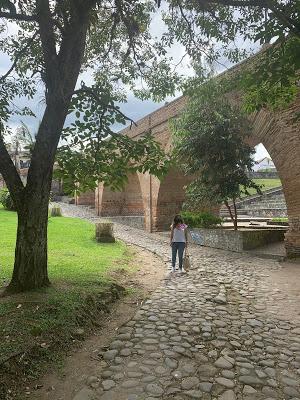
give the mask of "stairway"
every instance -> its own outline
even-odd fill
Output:
[[[263,218],[287,217],[287,211],[285,199],[283,193],[282,187],[276,187],[278,188],[273,188],[266,191],[261,195],[257,195],[250,196],[241,200],[237,201],[237,212],[238,216],[262,217]],[[220,217],[229,217],[229,213],[226,207],[222,206],[220,210]]]

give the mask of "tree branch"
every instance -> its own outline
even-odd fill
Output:
[[[209,56],[207,52],[203,47],[199,47],[199,43],[198,42],[195,38],[196,38],[196,35],[194,33],[194,29],[193,29],[191,21],[189,20],[184,11],[183,7],[181,3],[181,0],[179,0],[177,5],[179,9],[181,16],[183,19],[187,27],[189,36],[190,36],[191,41],[200,53],[204,53],[209,60]],[[216,59],[215,62],[227,70],[228,70],[228,67]]]
[[[37,15],[31,15],[12,13],[4,12],[0,12],[0,18],[4,18],[18,21],[35,22],[38,20]]]
[[[267,2],[264,0],[208,0],[205,2],[210,3],[214,3],[227,6],[240,7],[247,6],[264,8],[267,7]],[[202,0],[198,0],[199,4],[200,3],[204,2]]]
[[[16,55],[16,57],[12,65],[8,71],[2,76],[0,78],[0,83],[4,81],[14,69],[16,66],[18,62],[23,55],[28,49],[31,45],[36,37],[38,33],[38,31],[37,30],[31,38],[30,38],[25,47],[20,50]]]
[[[36,0],[37,10],[37,14],[38,18],[41,41],[44,57],[44,62],[46,73],[46,78],[47,80],[46,85],[49,89],[48,85],[55,84],[56,79],[58,71],[57,58],[56,47],[56,43],[53,26],[53,22],[50,9],[48,0]]]
[[[108,56],[112,48],[113,42],[115,35],[116,30],[119,20],[118,22],[117,14],[115,14],[113,18],[113,22],[110,31],[110,38],[108,48],[103,57],[103,59],[106,59]]]
[[[90,88],[85,86],[73,92],[73,95],[84,93],[86,93],[93,97],[100,105],[102,102],[98,95]],[[128,117],[118,109],[118,108],[113,105],[111,105],[107,104],[106,106],[107,110],[115,111],[116,112],[122,116],[125,119],[131,123],[131,127],[133,125],[137,126],[136,122],[129,117]]]
[[[258,7],[262,9],[268,9],[272,11],[279,21],[295,35],[300,37],[300,32],[299,25],[292,20],[289,15],[284,12],[284,8],[279,5],[271,0],[196,0],[200,6],[205,2],[208,4],[217,4],[225,6],[240,7]]]
[[[266,2],[267,7],[273,12],[276,17],[284,26],[290,30],[290,32],[299,37],[300,37],[300,33],[299,22],[298,24],[293,21],[290,17],[290,16],[286,14],[284,9],[277,4],[276,4],[271,0],[265,0]]]
[[[18,207],[22,204],[22,200],[20,196],[24,188],[24,186],[14,164],[7,150],[2,137],[1,132],[0,133],[0,172],[3,177],[10,192],[13,200],[16,206]]]

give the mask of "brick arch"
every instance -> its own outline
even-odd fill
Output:
[[[295,101],[287,109],[279,110],[274,112],[264,109],[256,113],[251,116],[252,128],[250,135],[249,141],[252,146],[262,143],[271,156],[280,177],[287,206],[290,227],[285,241],[288,256],[295,256],[300,255],[300,122],[294,119],[300,105],[300,93]],[[175,192],[171,196],[173,206],[169,206],[170,214],[167,218],[167,204],[164,204],[164,197],[162,193],[165,190],[170,192],[172,185],[172,179],[168,179],[167,184],[162,183],[157,199],[155,218],[152,223],[159,229],[165,227],[173,212],[179,210],[180,199],[174,200]],[[186,98],[180,98],[173,103],[173,108],[172,113],[169,113],[168,118],[177,117],[186,104]],[[167,130],[169,134],[168,138],[165,142],[165,150],[170,151],[172,143],[169,127],[164,122],[164,129],[154,127],[153,131],[160,135],[163,130],[165,140]],[[157,112],[161,115],[162,109]],[[178,207],[175,207],[176,200]],[[238,99],[233,95],[235,97],[234,101]]]
[[[286,237],[286,246],[288,255],[300,255],[300,125],[300,121],[295,121],[294,118],[300,106],[300,92],[297,99],[286,109],[274,112],[263,110],[251,116],[253,127],[250,137],[250,142],[253,146],[262,143],[270,154],[278,171],[282,184],[287,205],[290,227]],[[158,230],[167,227],[174,213],[179,211],[183,200],[181,196],[181,189],[186,183],[187,178],[172,170],[166,178],[161,182],[156,178],[147,174],[139,176],[145,213],[145,226],[147,230]],[[133,129],[127,128],[119,133],[138,139],[145,133],[150,131],[155,139],[159,142],[166,152],[170,152],[171,144],[171,138],[169,122],[172,118],[176,118],[183,110],[187,102],[187,98],[183,96],[169,103],[163,107],[141,119]],[[240,94],[231,92],[227,95],[229,99],[236,104],[241,104]],[[239,66],[232,68],[232,74]]]
[[[162,230],[169,229],[173,217],[181,211],[185,196],[184,186],[188,185],[191,180],[189,177],[185,176],[176,168],[172,168],[162,181],[157,181],[156,187],[153,193],[153,206],[152,225],[152,229],[157,231]]]
[[[80,193],[80,194],[75,196],[75,204],[78,205],[82,205],[89,206],[93,208],[95,207],[95,190],[91,190],[84,193]]]
[[[286,244],[287,254],[291,256],[300,255],[300,123],[294,119],[296,113],[299,109],[300,101],[300,95],[297,100],[287,109],[276,112],[271,112],[266,110],[262,110],[253,117],[253,126],[252,139],[254,144],[262,143],[270,155],[275,165],[283,187],[284,196],[286,201],[290,227],[285,239]]]
[[[108,187],[100,184],[96,192],[96,204],[97,214],[100,216],[144,216],[144,206],[143,197],[141,189],[140,178],[137,174],[131,174],[128,176],[128,180],[123,190],[121,191],[114,191]]]

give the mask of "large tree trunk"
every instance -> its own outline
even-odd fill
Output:
[[[27,184],[22,193],[22,200],[17,208],[18,220],[17,239],[15,253],[15,260],[12,280],[7,289],[8,292],[18,292],[48,286],[49,282],[47,271],[47,239],[48,207],[52,178],[52,174],[56,150],[60,136],[65,120],[67,114],[68,104],[56,97],[56,101],[47,106],[38,133],[34,151],[32,157],[28,175]]]
[[[25,202],[23,209],[18,214],[18,220],[17,239],[16,244],[14,269],[11,282],[7,290],[10,292],[18,292],[48,286],[49,282],[47,270],[47,235],[48,213],[48,199],[44,199],[36,204],[29,197]]]
[[[45,64],[46,108],[36,139],[31,160],[26,187],[24,188],[5,148],[4,142],[0,140],[0,153],[6,157],[2,163],[0,158],[0,170],[4,172],[17,207],[18,217],[18,225],[13,276],[7,290],[11,292],[23,291],[48,286],[49,282],[47,271],[47,235],[48,207],[54,161],[57,148],[72,96],[79,74],[84,52],[88,25],[89,10],[92,6],[92,2],[87,9],[79,13],[78,9],[73,10],[73,19],[65,33],[61,46],[59,54],[56,54],[55,36],[53,32],[53,23],[48,3],[41,3],[39,10],[39,26]]]

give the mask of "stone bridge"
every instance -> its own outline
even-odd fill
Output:
[[[143,218],[145,230],[152,232],[169,228],[173,215],[180,211],[184,200],[184,187],[188,182],[188,178],[184,176],[176,169],[172,169],[161,182],[155,177],[148,174],[136,174],[128,177],[128,183],[122,192],[114,192],[100,184],[95,193],[87,193],[76,199],[78,204],[88,204],[94,206],[98,216],[134,216]],[[264,109],[252,115],[253,127],[250,138],[252,147],[262,143],[272,157],[282,183],[289,218],[290,228],[286,236],[286,248],[289,256],[300,255],[300,121],[294,121],[295,114],[300,107],[300,94],[295,102],[286,109],[274,112]],[[145,133],[150,131],[155,138],[167,152],[171,149],[171,135],[169,127],[169,120],[179,115],[184,108],[187,101],[186,97],[180,97],[138,121],[136,126],[132,129],[126,128],[121,133],[137,139]],[[238,101],[238,96],[230,94],[233,101]]]

